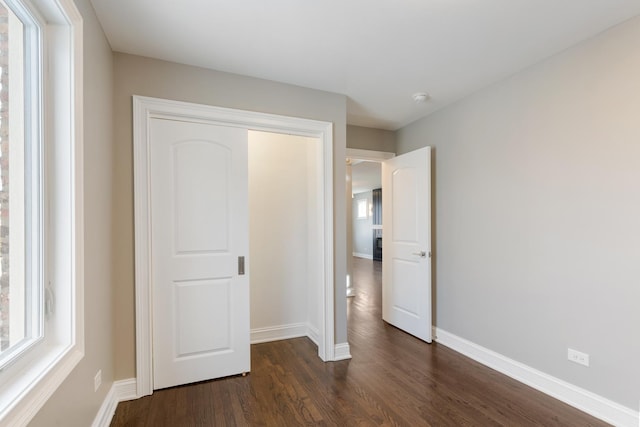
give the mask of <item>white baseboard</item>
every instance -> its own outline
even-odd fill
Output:
[[[334,361],[347,360],[352,358],[351,354],[350,353],[350,347],[348,343],[343,343],[339,344],[334,345]]]
[[[373,260],[373,255],[361,253],[357,253],[355,252],[351,254],[355,257],[356,257]]]
[[[137,398],[136,387],[136,378],[131,379],[115,381],[106,396],[92,424],[92,427],[109,427],[119,402],[135,399]]]
[[[251,344],[261,343],[287,339],[308,336],[308,325],[303,323],[298,324],[282,325],[278,326],[252,329],[250,335],[250,340]]]
[[[110,424],[115,412],[118,402],[115,396],[115,383],[109,391],[106,396],[92,424],[92,427],[108,427]]]
[[[114,384],[117,398],[118,402],[122,402],[136,399],[138,398],[137,391],[137,382],[135,378],[130,379],[117,381]]]
[[[480,363],[504,374],[604,421],[619,427],[638,427],[640,423],[640,414],[630,409],[612,401],[518,362],[436,327],[434,335],[436,342],[452,349]]]
[[[630,409],[605,398],[544,373],[438,328],[434,328],[434,338],[436,342],[462,354],[484,365],[489,367],[604,421],[620,427],[635,427],[640,426],[640,414]],[[109,427],[118,403],[137,398],[136,385],[136,378],[115,381],[106,396],[94,420],[92,427]],[[350,348],[348,343],[335,344],[335,361],[351,359]],[[306,336],[313,340],[313,329],[305,326]]]
[[[319,336],[320,338],[319,331],[311,325],[307,325],[308,327],[306,336],[317,346],[319,345]]]
[[[114,382],[106,396],[92,424],[92,427],[109,427],[116,410],[118,403],[138,398],[137,391],[137,380],[134,378]],[[309,325],[305,324],[295,324],[270,328],[265,328],[255,329],[251,331],[251,343],[265,342],[298,337],[307,336],[317,345],[318,339],[318,331]],[[335,345],[335,361],[342,360],[351,358],[350,351],[348,342]]]

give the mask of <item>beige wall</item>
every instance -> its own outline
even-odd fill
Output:
[[[346,255],[346,223],[344,191],[346,132],[346,96],[236,75],[125,54],[115,53],[114,58],[115,92],[115,167],[117,171],[115,186],[118,197],[114,200],[113,211],[115,216],[116,242],[113,270],[116,289],[115,310],[115,328],[119,332],[116,338],[116,379],[135,377],[134,294],[134,274],[132,136],[132,95],[140,95],[305,118],[332,122],[334,126],[334,205],[335,237],[334,262],[336,295],[345,295]],[[336,298],[336,343],[346,342],[346,298]]]
[[[354,149],[362,149],[376,151],[390,152],[395,153],[396,149],[396,133],[393,131],[349,125],[347,127],[347,147]]]
[[[107,393],[112,386],[114,375],[113,349],[112,272],[111,258],[112,244],[112,182],[114,174],[113,155],[112,97],[113,93],[112,54],[88,0],[74,0],[84,19],[84,205],[85,227],[85,296],[84,301],[85,315],[85,357],[31,422],[30,426],[44,426],[85,427],[91,425]],[[95,393],[93,384],[95,373],[102,369],[102,386]]]
[[[638,411],[640,391],[640,342],[638,335],[640,324],[640,96],[640,17],[624,24],[398,131],[398,151],[402,153],[426,145],[434,146],[435,184],[435,250],[436,324],[440,328],[537,369]],[[567,347],[590,353],[590,368],[567,362]]]

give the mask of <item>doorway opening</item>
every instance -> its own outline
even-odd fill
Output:
[[[307,336],[317,345],[321,327],[317,301],[322,297],[322,260],[315,249],[322,238],[318,226],[322,202],[317,170],[321,160],[320,139],[313,137],[250,130],[248,134],[248,152],[250,279],[250,321],[251,344]]]
[[[164,120],[204,124],[240,129],[290,134],[317,139],[318,143],[314,144],[316,155],[316,172],[314,184],[317,189],[315,232],[317,237],[310,252],[318,260],[315,266],[319,288],[318,295],[309,296],[309,301],[315,299],[317,314],[317,334],[318,356],[324,361],[335,360],[340,357],[335,341],[334,321],[333,208],[333,127],[331,123],[318,121],[160,99],[133,96],[134,147],[135,262],[136,318],[136,396],[141,397],[152,394],[154,389],[153,360],[153,269],[154,261],[151,236],[152,212],[150,203],[151,185],[150,162],[150,148],[153,142],[149,130],[149,123],[153,120]],[[241,269],[240,253],[238,257],[238,275]]]
[[[383,320],[427,342],[432,340],[431,323],[431,210],[430,206],[431,182],[430,174],[431,154],[430,146],[384,160],[382,166],[383,218],[384,222],[382,280],[382,316]],[[352,187],[352,167],[353,159],[374,160],[380,161],[380,154],[372,159],[368,151],[354,150],[347,153],[347,197],[350,198]],[[353,258],[348,256],[347,263],[348,275],[353,273]],[[353,217],[353,204],[347,203],[349,219]],[[353,228],[348,234],[348,243],[353,241]],[[353,288],[349,286],[347,296],[353,293]],[[352,248],[348,248],[348,255],[354,252]],[[350,285],[350,276],[347,281]]]
[[[355,296],[356,292],[352,282],[353,280],[354,257],[369,259],[382,258],[382,226],[381,203],[378,207],[374,201],[373,190],[379,189],[376,199],[382,194],[381,165],[383,161],[394,157],[395,153],[355,149],[347,149],[346,168],[347,242],[347,297]],[[364,212],[358,212],[359,207],[364,207]]]

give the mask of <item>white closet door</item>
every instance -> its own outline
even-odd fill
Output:
[[[249,323],[249,290],[248,263],[244,275],[239,273],[239,257],[248,256],[247,129],[161,119],[150,119],[150,153],[153,315],[153,361],[154,385],[156,389],[248,372],[250,368]]]

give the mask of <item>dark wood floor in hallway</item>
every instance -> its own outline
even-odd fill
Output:
[[[381,321],[380,263],[354,258],[354,285],[357,295],[348,302],[348,329],[352,360],[324,364],[318,357],[315,345],[305,338],[252,345],[252,371],[250,375],[210,381],[157,391],[151,396],[119,404],[111,427],[128,426],[262,426],[277,427],[311,425],[316,426],[603,426],[607,424],[477,363],[441,345],[425,343]]]

